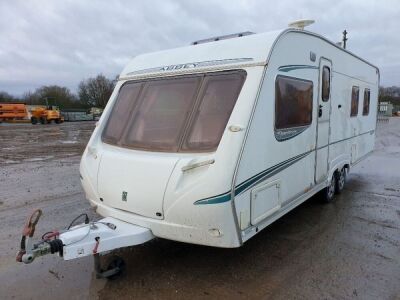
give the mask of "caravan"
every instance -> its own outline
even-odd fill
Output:
[[[376,67],[318,34],[294,28],[258,34],[245,33],[199,41],[190,46],[137,56],[123,70],[114,91],[82,157],[80,168],[81,179],[87,198],[98,213],[106,218],[108,224],[119,224],[113,229],[109,225],[104,231],[115,230],[114,243],[107,244],[101,233],[85,234],[68,257],[73,258],[90,254],[93,247],[100,252],[144,242],[154,237],[217,247],[238,247],[273,222],[318,192],[329,202],[343,189],[350,168],[373,151],[376,125],[379,71]],[[127,229],[122,243],[117,230],[125,225]],[[68,245],[64,244],[64,255],[68,253]],[[79,248],[83,240],[88,244]]]

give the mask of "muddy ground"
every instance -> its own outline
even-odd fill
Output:
[[[22,227],[28,213],[35,208],[43,208],[44,214],[38,226],[36,236],[49,229],[64,228],[76,215],[88,211],[92,217],[96,217],[85,200],[79,181],[78,169],[80,156],[94,126],[94,122],[66,123],[60,125],[0,124],[0,299],[83,299],[88,298],[117,299],[170,299],[174,298],[263,299],[400,299],[400,119],[391,118],[389,123],[378,124],[376,148],[374,154],[352,169],[349,175],[345,191],[331,204],[323,205],[314,197],[271,225],[239,249],[220,249],[173,242],[159,239],[121,252],[128,266],[126,274],[118,280],[110,281],[96,279],[93,272],[93,262],[91,258],[83,258],[73,261],[63,261],[55,256],[40,257],[30,265],[16,264],[15,259]]]

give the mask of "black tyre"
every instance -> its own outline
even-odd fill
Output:
[[[58,124],[62,123],[61,122],[61,119],[55,119],[55,123]]]
[[[43,124],[47,124],[47,119],[45,117],[41,117],[40,119],[40,123]]]
[[[114,280],[122,275],[125,271],[126,266],[125,262],[121,257],[117,256],[115,256],[109,264],[107,268],[107,270],[117,269],[117,273],[107,277],[107,279],[112,280]]]
[[[335,190],[336,194],[340,194],[343,190],[345,185],[346,177],[346,171],[347,171],[345,167],[343,167],[340,172],[336,172],[336,183]]]
[[[324,203],[329,203],[333,201],[335,193],[336,187],[336,177],[337,176],[333,175],[331,181],[327,187],[322,190],[322,199]]]
[[[33,124],[37,124],[38,123],[38,119],[35,117],[31,117],[31,123]]]

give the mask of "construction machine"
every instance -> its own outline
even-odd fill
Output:
[[[52,122],[53,121],[58,124],[62,123],[65,119],[62,117],[58,107],[56,106],[49,105],[49,106],[42,107],[38,107],[34,108],[31,112],[31,123],[36,125],[39,121],[41,124],[47,124]]]

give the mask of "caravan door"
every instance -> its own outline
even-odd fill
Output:
[[[330,60],[321,57],[319,68],[319,87],[318,96],[317,119],[316,149],[315,176],[315,183],[319,183],[326,179],[328,175],[328,163],[329,149],[330,127],[331,98],[331,86],[332,68],[332,64]]]

